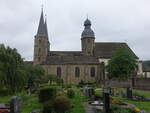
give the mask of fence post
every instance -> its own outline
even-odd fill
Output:
[[[104,99],[104,113],[110,113],[110,100],[109,93],[103,93]]]

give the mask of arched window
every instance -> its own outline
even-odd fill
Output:
[[[61,68],[59,67],[57,67],[57,76],[60,77],[61,77]]]
[[[41,40],[39,38],[39,44],[41,44]]]
[[[75,77],[80,77],[80,71],[79,67],[76,67],[75,70]]]
[[[38,57],[38,61],[40,61],[40,57]]]
[[[91,77],[95,77],[95,67],[91,67],[90,73]]]

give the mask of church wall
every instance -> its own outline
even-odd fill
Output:
[[[142,66],[142,62],[138,61],[138,72],[137,72],[140,78],[141,74],[142,76],[143,71]]]
[[[99,57],[99,62],[102,63],[103,61],[105,67],[106,66],[107,66],[109,62],[110,59],[100,58]],[[107,79],[108,78],[107,75],[108,73],[105,68],[104,74],[105,72],[105,77],[103,78]]]
[[[43,66],[46,71],[47,74],[51,74],[52,75],[57,76],[57,67],[61,67],[61,78],[63,79],[64,83],[69,84],[77,84],[82,81],[86,83],[91,82],[89,83],[94,82],[95,82],[99,80],[102,77],[98,77],[102,74],[102,70],[101,65],[75,65],[69,64],[71,65],[67,64],[69,65],[47,65]],[[80,77],[76,77],[75,74],[75,68],[78,67],[79,67],[80,71]],[[91,77],[90,72],[90,71],[93,66],[95,69],[95,77]]]
[[[100,58],[99,57],[99,61],[100,63],[104,62],[105,66],[107,66],[110,59]]]
[[[48,47],[47,38],[43,36],[35,36],[34,45],[34,63],[37,64],[38,64],[45,60],[48,53]]]
[[[91,55],[93,55],[94,45],[94,38],[82,38],[81,41],[82,39],[82,43],[81,47],[82,45],[82,50],[85,55],[93,56]]]

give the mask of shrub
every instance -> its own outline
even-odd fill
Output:
[[[57,97],[54,101],[53,106],[55,112],[58,113],[64,113],[70,110],[71,109],[71,105],[68,98],[66,97],[59,96],[61,97]]]
[[[140,113],[141,110],[140,109],[136,107],[135,109],[134,107],[133,111],[136,113]]]
[[[124,103],[118,99],[110,98],[110,103],[113,104],[124,105],[126,103]]]
[[[7,89],[0,89],[0,96],[5,96],[9,95],[9,90]]]
[[[49,101],[45,103],[44,102],[43,108],[43,112],[41,113],[52,113],[53,109],[53,101]]]
[[[42,88],[41,90],[40,88],[39,95],[39,102],[45,102],[55,98],[56,96],[56,88]]]
[[[68,89],[67,91],[67,95],[69,98],[73,98],[75,95],[75,93],[73,89]]]

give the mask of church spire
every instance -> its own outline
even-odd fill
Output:
[[[37,34],[38,35],[45,35],[45,26],[43,12],[43,6],[42,8],[41,15],[38,29]]]
[[[48,34],[47,23],[47,18],[45,14],[45,24],[44,22],[45,30],[45,34],[48,38]]]

